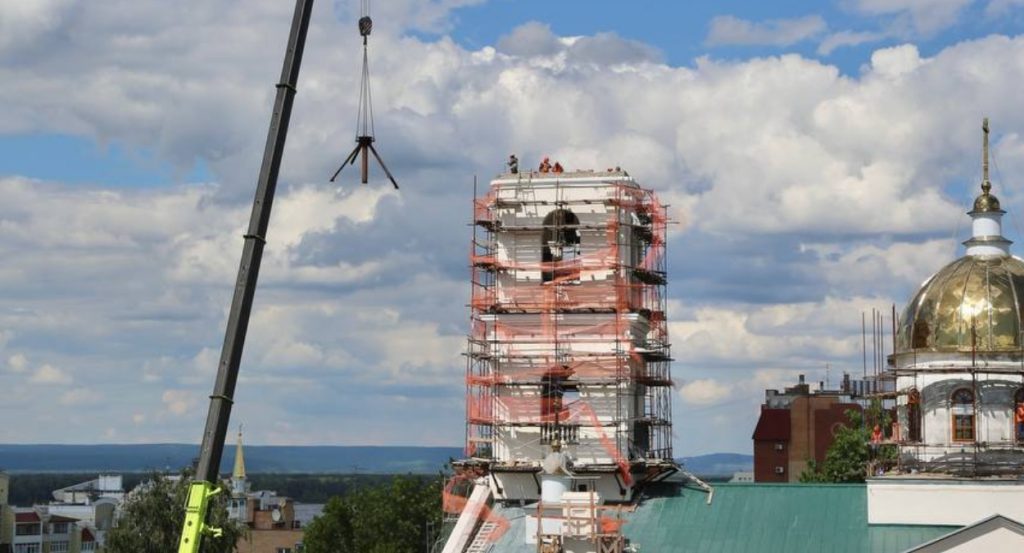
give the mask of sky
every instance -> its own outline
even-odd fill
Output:
[[[548,154],[571,169],[620,165],[670,205],[669,312],[673,354],[675,454],[752,451],[750,438],[765,389],[792,385],[801,373],[813,382],[861,372],[861,312],[903,305],[927,277],[960,254],[970,226],[965,213],[979,188],[981,117],[992,117],[995,191],[1008,211],[1004,233],[1019,243],[1024,196],[1017,184],[1024,173],[1024,111],[1019,109],[1019,83],[1024,81],[1024,0],[900,0],[653,2],[462,0],[376,0],[370,53],[377,145],[403,189],[394,192],[378,172],[365,187],[347,173],[335,184],[327,180],[353,145],[360,60],[356,2],[320,0],[314,11],[232,418],[255,444],[461,445],[464,433],[464,345],[467,328],[469,219],[474,175],[486,184],[512,151],[528,164]],[[293,5],[276,0],[49,0],[0,2],[0,362],[0,443],[199,442]]]

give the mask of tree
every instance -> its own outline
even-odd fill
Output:
[[[808,462],[808,466],[800,475],[800,482],[822,482],[851,483],[864,482],[867,476],[871,453],[869,445],[872,427],[877,424],[884,429],[889,427],[890,421],[889,413],[883,409],[879,400],[873,400],[866,411],[867,421],[874,421],[866,425],[864,415],[860,411],[851,409],[846,412],[848,423],[837,430],[832,443],[827,451],[824,462],[819,466],[813,460]],[[882,445],[876,458],[884,463],[894,460],[897,454],[896,449],[890,445]]]
[[[116,525],[107,535],[105,551],[109,553],[164,553],[177,547],[185,515],[185,506],[190,478],[184,474],[181,479],[173,480],[159,474],[154,474],[151,480],[142,484],[127,496]],[[228,519],[227,498],[223,492],[212,497],[209,510],[211,525],[223,529],[223,535],[219,538],[205,537],[203,543],[203,553],[232,553],[238,540],[244,532],[244,526]]]
[[[439,524],[441,519],[441,487],[439,482],[408,476],[397,476],[389,482],[356,490],[343,497],[334,497],[329,500],[323,512],[307,526],[303,536],[304,553],[409,553],[426,551],[428,524]]]

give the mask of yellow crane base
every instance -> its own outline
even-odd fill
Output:
[[[178,553],[198,553],[202,537],[206,535],[218,537],[222,534],[222,529],[207,526],[205,522],[210,498],[221,491],[210,482],[202,481],[193,481],[190,485],[186,508],[186,515],[179,545]]]

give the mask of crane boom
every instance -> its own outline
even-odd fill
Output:
[[[214,388],[212,393],[195,478],[190,486],[186,510],[186,516],[179,544],[179,553],[198,553],[203,535],[220,535],[219,529],[208,527],[206,521],[209,498],[218,492],[219,469],[249,320],[282,156],[287,134],[302,56],[314,0],[296,0],[294,15],[272,114],[250,220],[244,244]]]

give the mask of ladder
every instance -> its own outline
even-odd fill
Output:
[[[485,521],[481,525],[474,538],[464,553],[488,553],[492,548],[491,537],[498,527],[495,522]]]

